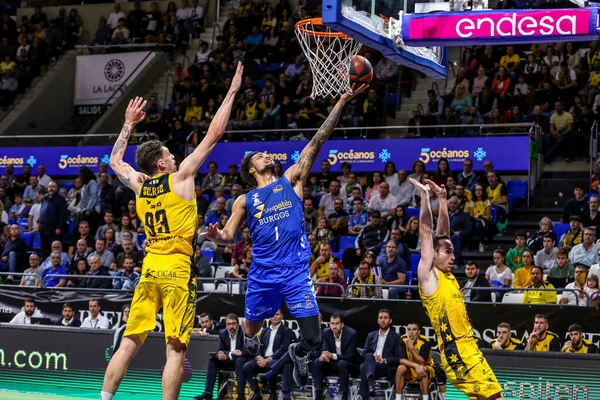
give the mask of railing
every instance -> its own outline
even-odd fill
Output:
[[[210,45],[210,48],[211,52],[214,48],[214,45],[216,41],[216,37],[222,35],[222,29],[219,23],[214,23],[213,27],[214,27]],[[199,51],[201,41],[199,41],[198,45],[198,49]],[[217,36],[217,32],[218,30],[219,34]],[[218,17],[217,20],[218,22]]]
[[[561,296],[563,292],[569,292],[574,293],[577,299],[578,293],[585,295],[586,301],[586,306],[591,307],[591,297],[588,293],[583,290],[579,289],[555,288],[554,289],[536,288],[520,288],[488,287],[466,287],[461,289],[463,292],[467,290],[476,291],[482,290],[483,291],[488,291],[504,293],[515,292],[519,293],[531,291],[532,292],[554,292],[558,295],[560,291]],[[535,304],[538,305],[545,305],[543,304]],[[548,303],[551,304],[557,304],[553,303]],[[561,304],[564,305],[569,305],[567,304]]]
[[[535,189],[543,171],[543,163],[540,148],[541,150],[541,141],[543,133],[540,125],[536,123],[533,123],[529,131],[531,141],[530,146],[530,161],[528,173],[528,187],[527,206],[529,207],[530,203],[530,199],[534,194]]]
[[[589,149],[589,153],[590,163],[589,167],[590,177],[595,171],[595,166],[598,161],[598,154],[599,134],[600,128],[598,120],[594,120],[591,130]]]
[[[45,288],[45,284],[49,278],[59,278],[59,280],[65,279],[70,280],[68,279],[88,280],[86,279],[117,280],[130,280],[130,278],[126,276],[109,276],[87,275],[59,274],[48,274],[42,279],[41,286]],[[118,289],[108,289],[108,288],[104,290],[114,290],[123,291]],[[59,289],[63,287],[52,287],[52,289]],[[86,289],[95,289],[93,288],[83,288]]]

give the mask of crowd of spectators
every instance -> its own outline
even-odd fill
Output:
[[[600,51],[597,40],[590,43],[557,43],[544,46],[536,45],[477,46],[463,50],[456,76],[449,78],[444,95],[440,96],[433,89],[428,92],[428,102],[412,110],[413,116],[409,122],[412,127],[410,133],[419,136],[475,136],[527,130],[526,128],[498,126],[480,128],[481,124],[538,123],[543,133],[542,150],[545,162],[550,163],[558,156],[562,156],[568,161],[573,157],[578,143],[583,143],[582,137],[589,136],[591,128],[598,115],[600,72]],[[460,128],[431,128],[432,125],[466,125]]]
[[[335,104],[335,100],[310,99],[313,83],[312,73],[299,45],[294,29],[295,21],[310,16],[318,16],[321,11],[317,8],[311,9],[309,4],[299,10],[293,10],[287,0],[281,0],[273,7],[269,2],[244,0],[237,9],[231,10],[213,45],[201,40],[193,62],[186,69],[182,63],[176,63],[172,78],[174,86],[169,105],[165,108],[158,103],[156,95],[151,97],[146,111],[148,118],[140,129],[156,133],[162,141],[166,141],[173,152],[182,153],[185,144],[193,146],[199,143],[229,88],[238,62],[242,62],[245,68],[244,80],[227,130],[275,130],[267,133],[231,132],[226,140],[273,140],[302,139],[307,132],[282,132],[291,129],[315,129],[322,123]],[[399,66],[365,47],[362,55],[372,62],[375,75],[368,92],[349,102],[340,119],[340,127],[378,126],[382,124],[383,108],[383,85],[398,77]],[[349,131],[338,134],[343,137],[371,137],[369,131]]]

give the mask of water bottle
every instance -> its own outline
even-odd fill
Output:
[[[411,289],[407,289],[406,294],[406,299],[412,299],[412,293]]]

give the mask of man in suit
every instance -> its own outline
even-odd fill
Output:
[[[270,370],[272,364],[286,354],[290,345],[294,341],[295,337],[294,332],[282,323],[283,315],[279,309],[276,314],[270,319],[270,324],[267,328],[263,328],[260,335],[260,340],[261,344],[259,352],[255,359],[247,361],[243,367],[245,376],[253,394],[250,400],[257,400],[263,398],[258,383],[257,377],[258,373]],[[291,361],[282,366],[282,381],[281,390],[283,394],[283,399],[291,399],[290,394],[292,386],[293,363]],[[276,375],[270,381],[270,399],[277,399],[276,388]]]
[[[219,344],[217,353],[209,358],[207,372],[205,392],[200,395],[195,397],[196,400],[213,400],[212,395],[217,376],[217,369],[229,369],[234,368],[236,375],[238,399],[245,399],[244,391],[245,385],[244,364],[246,363],[248,355],[244,346],[243,331],[239,327],[239,321],[237,315],[229,313],[226,317],[226,328],[220,331],[219,336]]]
[[[324,330],[322,337],[322,353],[318,359],[314,361],[312,371],[315,390],[315,400],[321,400],[323,397],[323,385],[324,377],[328,374],[334,374],[338,375],[339,390],[342,394],[342,400],[347,400],[349,387],[350,374],[358,372],[358,367],[356,364],[357,332],[353,329],[345,325],[342,316],[336,313],[331,315],[330,320],[330,327]]]
[[[392,324],[392,320],[390,311],[386,309],[381,309],[378,314],[378,320],[379,330],[369,333],[364,347],[363,354],[364,361],[360,368],[361,379],[360,384],[360,394],[363,400],[369,399],[369,396],[375,396],[375,380],[379,378],[390,378],[394,376],[399,363],[399,346],[400,336],[391,329]]]
[[[200,314],[200,328],[194,328],[193,332],[198,334],[201,336],[216,335],[220,334],[220,333],[223,328],[223,326],[217,322],[213,320],[210,314],[205,312],[205,313]]]
[[[432,122],[430,118],[422,116],[419,107],[412,108],[412,113],[413,117],[409,119],[409,127],[408,132],[409,136],[424,137],[435,137],[435,129],[422,129],[422,127],[431,126]]]
[[[467,261],[465,264],[465,279],[460,282],[460,287],[464,294],[465,302],[487,302],[491,300],[491,291],[485,290],[474,290],[468,288],[472,287],[481,287],[485,288],[490,287],[490,283],[484,276],[480,275],[480,270],[476,261]]]

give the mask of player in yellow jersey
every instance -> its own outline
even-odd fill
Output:
[[[142,345],[147,335],[156,325],[156,314],[163,309],[167,359],[162,377],[162,399],[174,400],[178,398],[183,375],[183,362],[195,320],[196,284],[195,275],[192,270],[192,261],[196,241],[197,207],[195,199],[194,178],[200,167],[220,139],[226,128],[234,101],[241,84],[243,68],[240,62],[226,97],[212,122],[204,139],[177,169],[172,153],[158,141],[148,141],[139,146],[136,153],[136,163],[142,172],[137,172],[123,160],[128,140],[135,125],[145,119],[146,101],[139,97],[130,101],[125,118],[125,123],[111,154],[110,165],[122,183],[132,189],[137,195],[136,210],[143,223],[147,239],[146,255],[139,284],[136,288],[124,337],[119,348],[113,356],[105,374],[100,400],[111,400],[123,378],[130,362]]]
[[[451,272],[454,261],[454,249],[450,236],[450,227],[445,188],[438,186],[430,180],[425,180],[423,184],[413,179],[409,181],[415,186],[421,199],[419,232],[421,243],[421,259],[418,266],[418,279],[421,299],[435,331],[443,365],[448,379],[457,390],[461,391],[470,399],[502,399],[502,389],[489,365],[478,347],[467,313],[463,295],[455,278]],[[432,189],[439,198],[439,214],[436,236],[433,238],[433,222],[430,199]]]

